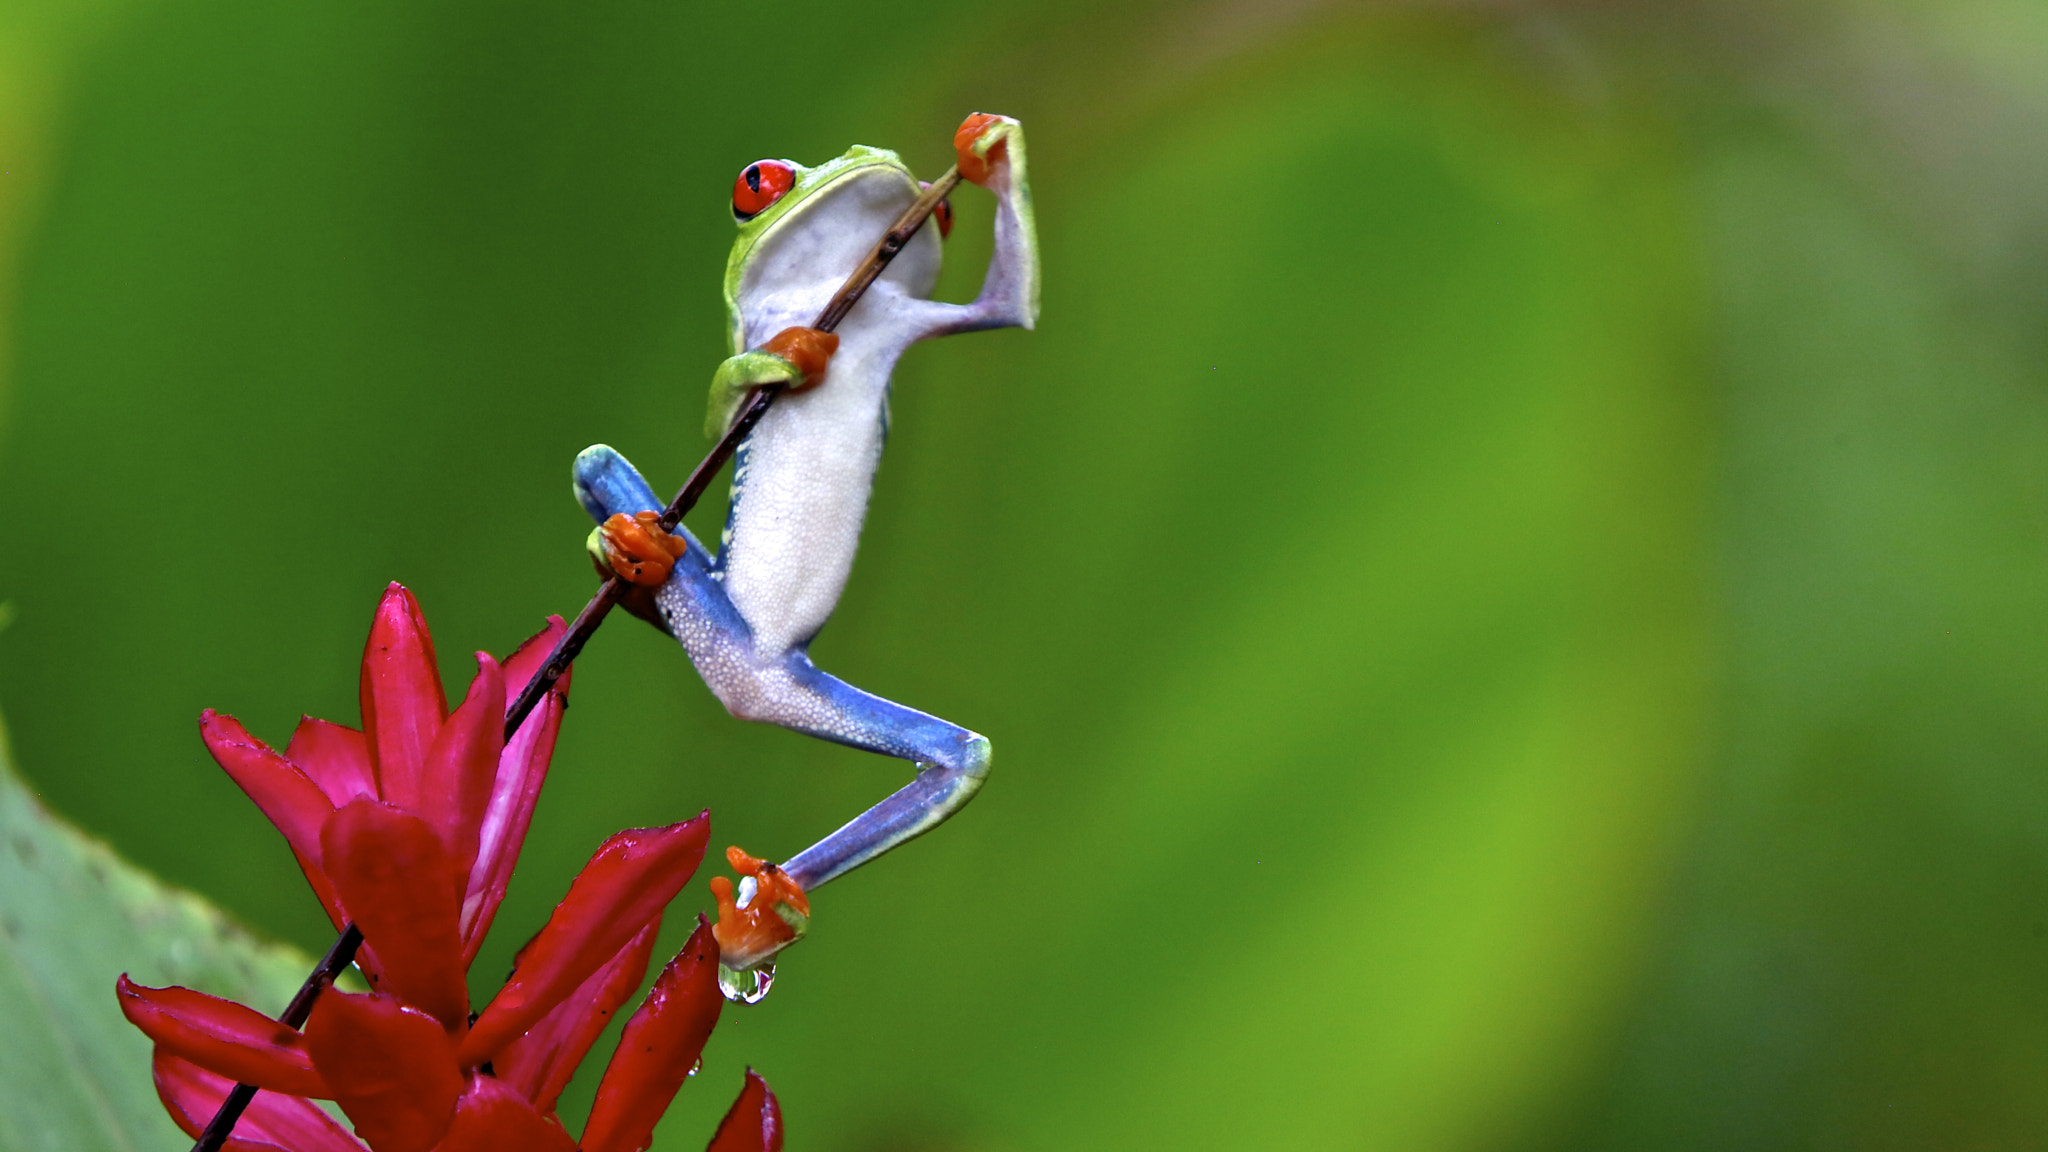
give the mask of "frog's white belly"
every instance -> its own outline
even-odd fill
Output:
[[[747,440],[734,483],[734,502],[721,552],[726,593],[751,628],[757,655],[775,654],[810,640],[830,617],[850,574],[884,440],[882,413],[889,377],[902,346],[879,333],[849,323],[821,387],[779,398]]]

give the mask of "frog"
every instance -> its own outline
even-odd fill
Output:
[[[716,439],[730,427],[753,388],[779,385],[782,393],[735,450],[727,515],[715,555],[684,528],[665,534],[656,519],[664,503],[629,460],[606,444],[579,453],[572,468],[575,497],[599,526],[587,541],[594,563],[632,583],[639,614],[678,641],[709,689],[731,715],[910,762],[913,778],[842,826],[778,865],[731,848],[727,858],[742,877],[737,894],[722,876],[716,880],[722,965],[738,972],[763,966],[807,930],[810,892],[945,822],[974,798],[989,776],[993,745],[980,733],[856,687],[815,666],[808,652],[848,582],[888,431],[892,371],[910,345],[935,337],[1009,327],[1033,329],[1038,319],[1040,267],[1022,124],[1014,117],[975,112],[953,138],[962,179],[995,195],[994,246],[979,294],[966,304],[931,299],[952,217],[947,203],[916,233],[831,334],[808,327],[841,283],[924,188],[896,152],[860,145],[814,168],[778,158],[745,165],[734,182],[732,207],[737,229],[723,282],[731,354],[713,373],[704,431]]]

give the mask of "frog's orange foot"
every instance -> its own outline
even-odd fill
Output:
[[[761,350],[782,358],[795,367],[800,374],[800,379],[787,385],[787,391],[802,391],[815,387],[824,381],[830,357],[838,349],[839,337],[835,334],[811,327],[788,327],[779,332],[762,346]]]
[[[758,968],[805,934],[811,909],[804,891],[777,866],[749,855],[736,846],[727,849],[727,860],[734,871],[755,881],[745,908],[738,905],[732,882],[727,877],[715,877],[709,882],[718,907],[718,920],[712,931],[720,949],[720,965],[738,971]]]
[[[954,140],[960,173],[963,179],[978,185],[985,185],[996,168],[1007,161],[1007,139],[1019,122],[1007,116],[977,112],[966,118],[957,130]]]
[[[687,552],[687,539],[664,530],[659,523],[660,515],[650,510],[631,515],[617,513],[608,518],[599,529],[605,561],[619,578],[639,587],[656,588],[667,582],[676,560]]]

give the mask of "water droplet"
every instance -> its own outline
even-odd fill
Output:
[[[703,1059],[700,1055],[686,1073],[686,1077],[695,1077],[702,1071],[703,1065]]]
[[[760,1002],[769,993],[774,981],[775,970],[773,964],[743,971],[736,971],[721,964],[718,970],[718,981],[721,992],[728,1000],[751,1005]]]

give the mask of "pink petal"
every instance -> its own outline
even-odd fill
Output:
[[[410,812],[418,810],[421,781],[428,755],[448,713],[431,637],[417,602],[404,587],[390,584],[376,611],[361,665],[360,692],[364,730],[382,799]]]
[[[748,1067],[741,1093],[720,1124],[707,1148],[707,1152],[782,1152],[783,1132],[779,1103],[764,1079]]]
[[[698,929],[660,975],[639,1010],[629,1020],[598,1089],[582,1142],[583,1152],[640,1152],[651,1144],[654,1127],[697,1062],[725,1001],[717,985],[718,949],[709,923],[700,916]]]
[[[464,1068],[480,1064],[540,1019],[615,954],[668,904],[700,863],[708,835],[707,812],[690,821],[655,829],[628,829],[607,840],[581,872],[544,927],[524,951],[521,963],[473,1026],[460,1051]]]
[[[294,1152],[363,1152],[363,1146],[318,1106],[301,1097],[271,1092],[258,1093],[244,1112],[227,1147],[280,1147]],[[155,1087],[166,1110],[181,1130],[196,1138],[236,1083],[233,1079],[209,1072],[158,1047],[153,1060]]]
[[[458,1106],[454,1121],[436,1152],[576,1152],[576,1145],[555,1118],[545,1116],[515,1090],[493,1076],[473,1076]]]
[[[427,820],[440,834],[456,869],[454,896],[460,903],[477,854],[479,832],[488,805],[503,748],[504,702],[503,675],[494,658],[477,652],[478,670],[464,702],[443,726],[428,755],[417,807],[410,809]]]
[[[372,799],[358,799],[337,811],[322,832],[326,870],[344,907],[353,914],[367,944],[374,948],[384,977],[375,987],[397,995],[441,1021],[450,1030],[458,1029],[467,1021],[468,1001],[458,935],[453,867],[441,838],[423,819]]]
[[[320,788],[289,761],[249,734],[236,720],[207,709],[200,714],[201,735],[213,757],[284,836],[294,851],[317,866],[320,858],[319,828],[335,808]]]
[[[479,850],[465,893],[462,920],[465,960],[473,960],[503,898],[549,766],[566,700],[571,675],[566,670],[523,722],[502,753],[479,837]],[[567,628],[559,616],[550,616],[548,626],[522,644],[504,663],[507,710],[532,677],[537,674]]]
[[[567,629],[562,617],[551,614],[542,631],[525,641],[503,662],[507,691],[506,706],[508,710],[514,700],[534,675],[538,673]],[[565,694],[570,673],[566,672],[556,683]]]
[[[367,741],[363,733],[355,729],[310,717],[302,717],[284,753],[285,757],[319,786],[337,808],[358,796],[378,797],[377,789]]]
[[[453,1044],[439,1021],[387,995],[351,994],[329,988],[316,1000],[305,1032],[314,1061],[359,1135],[376,1152],[428,1152],[447,1130],[465,1083],[453,1060]]]
[[[610,1022],[615,1011],[641,984],[662,921],[659,913],[644,929],[546,1016],[505,1047],[492,1062],[499,1077],[515,1087],[541,1111],[550,1112],[591,1045]]]
[[[151,988],[131,982],[124,973],[117,981],[117,998],[127,1019],[164,1050],[218,1074],[276,1092],[324,1098],[329,1096],[328,1087],[314,1068],[301,1033],[241,1004],[180,987]]]

